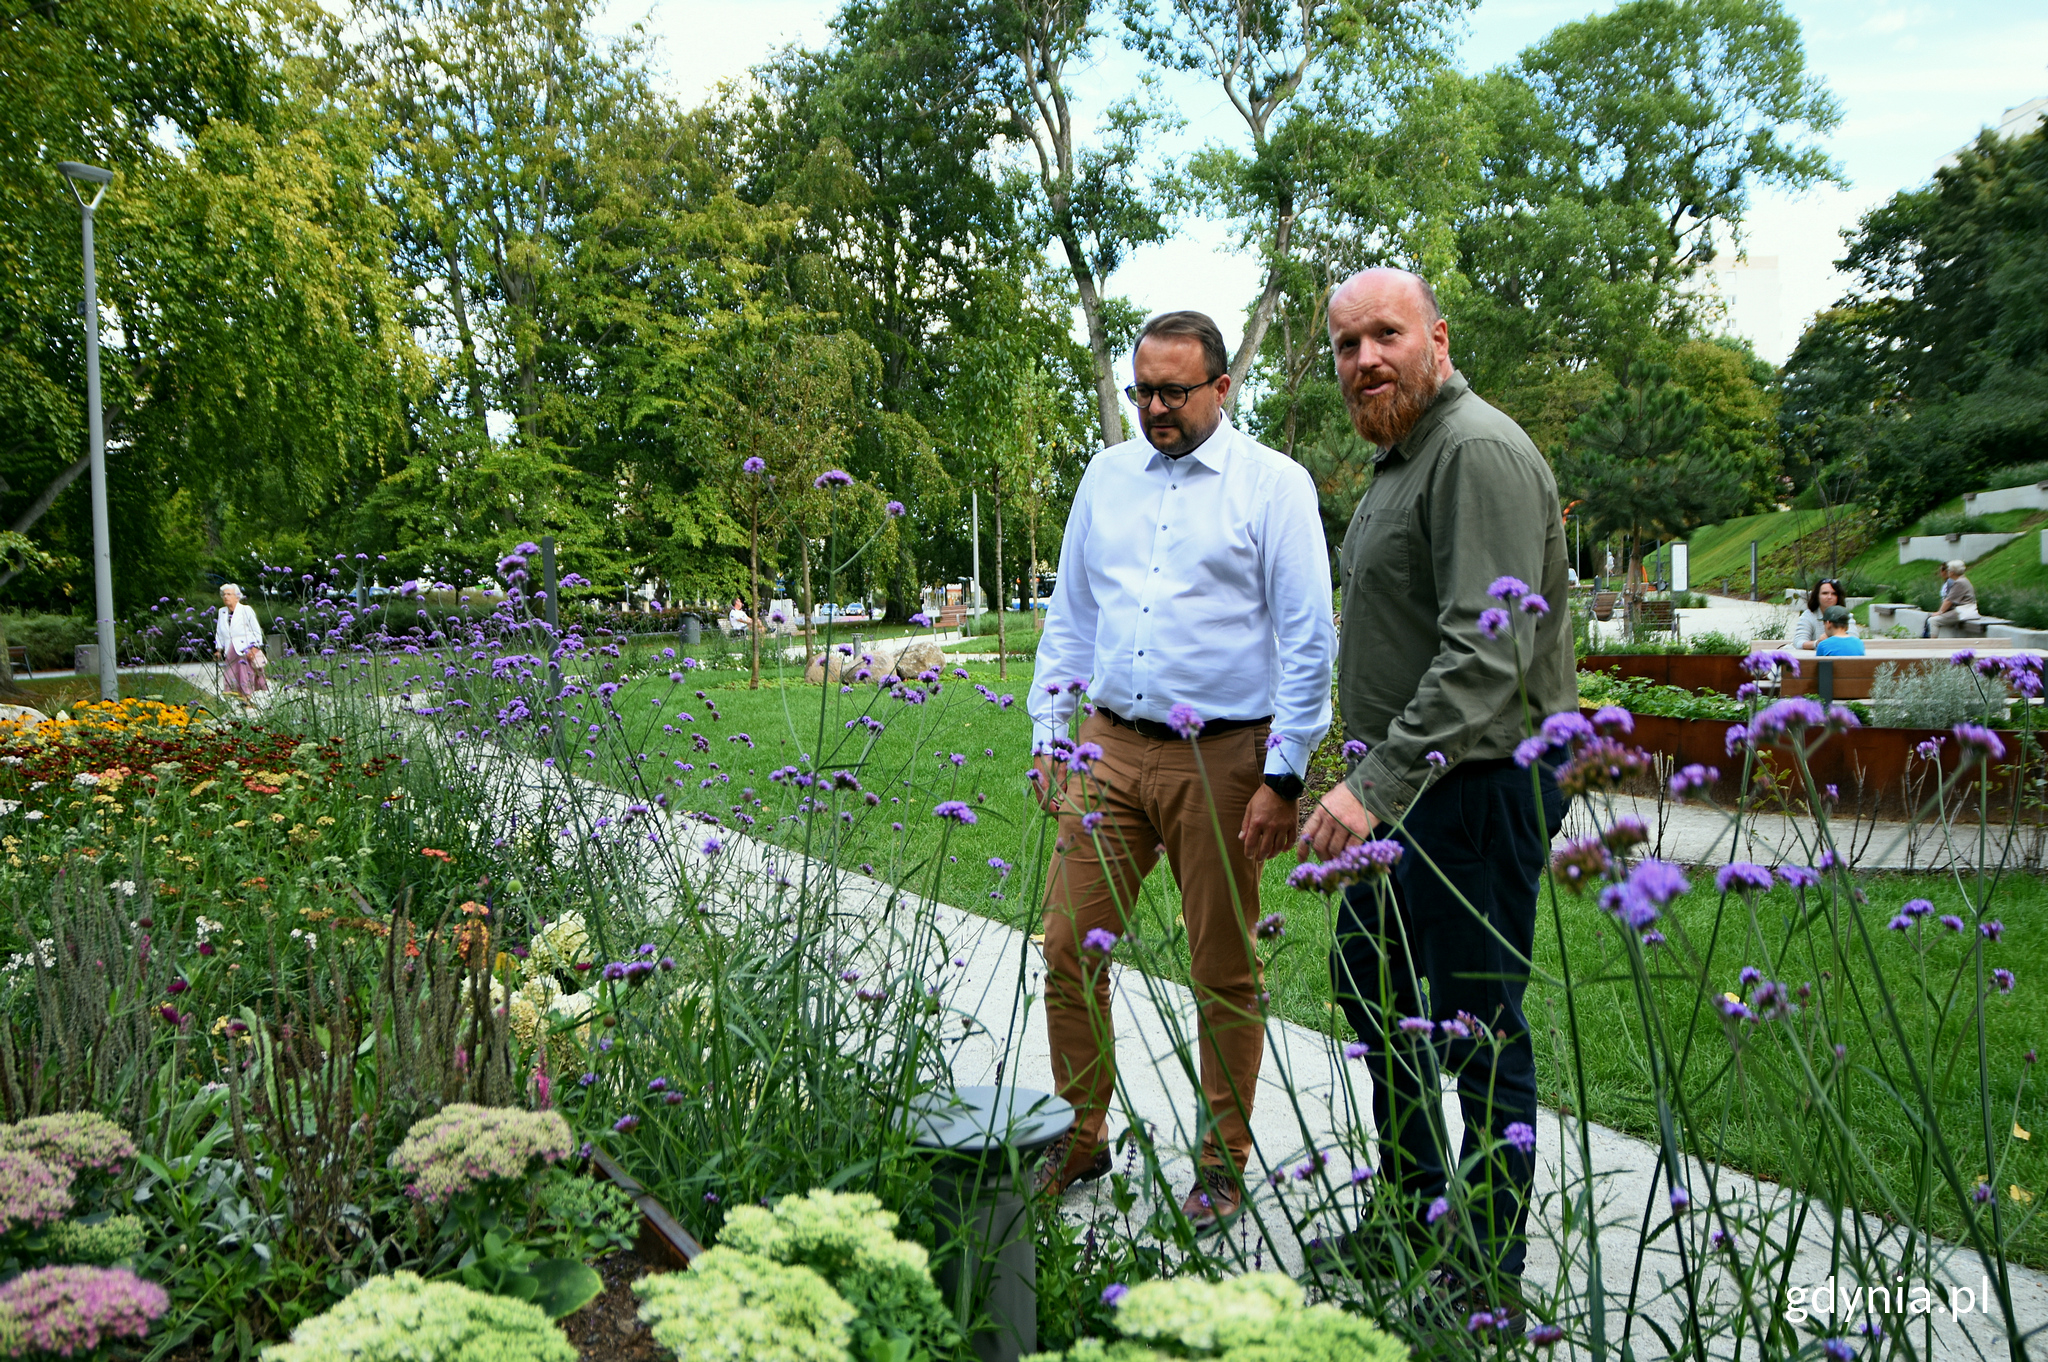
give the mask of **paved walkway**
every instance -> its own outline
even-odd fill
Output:
[[[1053,1087],[1041,1011],[1043,961],[1038,948],[1019,927],[949,906],[922,904],[877,881],[824,866],[805,867],[775,847],[721,833],[725,848],[714,857],[681,851],[687,891],[650,845],[648,875],[668,899],[706,895],[739,909],[762,900],[771,881],[803,871],[829,888],[850,931],[862,934],[850,949],[883,953],[906,983],[949,975],[945,1029],[953,1081]],[[1586,1126],[1590,1166],[1579,1155],[1580,1123],[1550,1111],[1542,1123],[1527,1286],[1579,1335],[1587,1328],[1589,1265],[1586,1237],[1564,1233],[1566,1202],[1592,1179],[1610,1355],[1624,1337],[1637,1358],[1669,1354],[1656,1329],[1678,1339],[1686,1326],[1689,1302],[1669,1285],[1681,1275],[1671,1231],[1644,1232],[1668,1219],[1668,1196],[1655,1146],[1600,1126]],[[1112,1127],[1142,1121],[1156,1142],[1168,1188],[1146,1185],[1131,1217],[1117,1216],[1104,1183],[1069,1192],[1067,1212],[1109,1233],[1138,1225],[1190,1185],[1197,1142],[1195,1085],[1184,1061],[1196,1014],[1188,989],[1119,964],[1113,968],[1113,1006],[1119,1038],[1121,1112]],[[1254,1120],[1255,1174],[1288,1169],[1327,1152],[1332,1177],[1341,1183],[1356,1156],[1368,1150],[1369,1082],[1331,1037],[1277,1020],[1268,1025],[1269,1054],[1260,1076]],[[1711,1167],[1688,1167],[1681,1174],[1695,1201],[1690,1234],[1703,1237],[1710,1226],[1700,1208],[1711,1202],[1742,1221],[1744,1261],[1755,1263],[1774,1244],[1788,1287],[1851,1286],[1839,1278],[1848,1244],[1895,1262],[1901,1245],[1896,1228],[1868,1218],[1838,1217],[1777,1185]],[[1262,1180],[1226,1250],[1245,1264],[1302,1272],[1299,1244],[1307,1237],[1343,1226],[1344,1209],[1308,1205],[1305,1182],[1284,1176],[1278,1190]],[[2006,1355],[2000,1319],[1964,1311],[1918,1319],[1910,1354],[1898,1351],[1908,1320],[1887,1318],[1887,1355],[1947,1358]],[[537,762],[491,753],[510,810],[556,804]],[[2015,1267],[2010,1270],[2015,1307],[2024,1330],[2048,1328],[2048,1275]],[[1945,1298],[1952,1287],[1979,1292],[1986,1268],[1962,1249],[1940,1248],[1929,1290]],[[585,784],[578,792],[580,827],[624,811],[625,796]],[[1706,1272],[1700,1319],[1726,1310],[1733,1297],[1724,1269]],[[1725,1337],[1708,1348],[1714,1357],[1756,1357]],[[1455,1102],[1447,1097],[1444,1115],[1454,1143],[1463,1132]],[[672,837],[697,846],[691,825],[671,819]],[[1853,1323],[1837,1310],[1838,1332]]]

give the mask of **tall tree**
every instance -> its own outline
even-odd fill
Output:
[[[1163,203],[1155,187],[1139,182],[1146,131],[1175,122],[1140,96],[1113,101],[1102,113],[1103,136],[1092,146],[1082,132],[1086,122],[1072,95],[1070,69],[1088,58],[1103,37],[1094,25],[1093,0],[1009,0],[1001,29],[1011,52],[1015,83],[1010,97],[1013,131],[1028,145],[1038,193],[1039,226],[1045,238],[1059,243],[1084,317],[1102,443],[1113,445],[1124,439],[1123,415],[1113,364],[1139,319],[1129,304],[1105,292],[1107,281],[1134,247],[1165,239],[1168,227]]]
[[[116,174],[98,213],[97,256],[115,584],[122,601],[177,588],[211,556],[316,515],[347,470],[380,460],[396,439],[412,346],[395,318],[383,214],[366,191],[377,139],[374,119],[326,85],[317,52],[331,26],[316,10],[195,0],[89,0],[21,9],[0,22],[0,297],[0,453],[7,471],[0,528],[19,528],[76,569],[25,573],[9,594],[52,606],[81,596],[91,540],[87,498],[71,488],[85,453],[78,210],[53,167],[62,158],[104,164]]]
[[[2048,244],[2048,125],[2006,140],[1988,133],[1920,189],[1903,192],[1864,217],[1841,264],[1855,284],[1839,309],[1816,320],[1788,365],[1787,387],[1799,397],[1796,419],[1825,444],[1815,453],[1828,460],[1867,449],[1873,499],[1893,523],[1903,523],[2003,466],[2039,459],[2048,441]]]
[[[1246,142],[1242,149],[1213,143],[1190,161],[1186,178],[1194,201],[1221,210],[1239,224],[1243,242],[1263,260],[1265,278],[1248,312],[1241,342],[1230,362],[1233,406],[1276,315],[1306,233],[1298,230],[1303,217],[1320,211],[1333,189],[1332,154],[1340,146],[1354,150],[1387,124],[1406,93],[1447,60],[1451,21],[1469,8],[1467,0],[1162,0],[1125,0],[1124,15],[1131,45],[1161,67],[1194,73],[1213,83],[1244,126]]]
[[[1639,577],[1648,535],[1680,539],[1699,526],[1726,517],[1739,503],[1742,484],[1726,455],[1712,448],[1702,436],[1709,412],[1701,403],[1670,383],[1670,369],[1660,365],[1646,365],[1572,426],[1570,447],[1552,452],[1561,497],[1582,500],[1590,529],[1597,535],[1620,533],[1625,537],[1632,577]]]

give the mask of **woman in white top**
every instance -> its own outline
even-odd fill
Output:
[[[1810,651],[1815,649],[1819,640],[1826,635],[1822,618],[1823,612],[1832,605],[1847,605],[1840,582],[1824,578],[1809,591],[1806,608],[1794,622],[1791,642],[1795,648]]]
[[[267,689],[267,681],[262,671],[254,665],[254,656],[263,643],[262,628],[252,607],[242,602],[239,586],[231,582],[220,587],[224,607],[218,612],[215,638],[216,656],[224,663],[223,686],[227,694],[244,701],[248,700],[253,691]]]

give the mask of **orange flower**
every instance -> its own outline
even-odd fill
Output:
[[[452,855],[446,851],[430,848],[422,848],[421,853],[424,857],[438,858],[444,862],[452,863]]]

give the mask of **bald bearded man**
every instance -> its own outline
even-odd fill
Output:
[[[1415,1239],[1445,1246],[1453,1283],[1482,1295],[1523,1272],[1528,1189],[1533,1181],[1537,1094],[1533,1047],[1522,1009],[1542,866],[1565,811],[1550,754],[1531,771],[1514,762],[1515,747],[1549,714],[1577,708],[1560,509],[1551,470],[1523,430],[1476,395],[1449,361],[1449,327],[1427,282],[1402,270],[1374,269],[1352,277],[1332,296],[1328,317],[1337,377],[1356,431],[1380,449],[1373,478],[1342,543],[1339,703],[1347,737],[1368,745],[1344,782],[1323,798],[1304,831],[1305,848],[1326,859],[1364,838],[1391,838],[1403,851],[1389,876],[1352,885],[1340,905],[1332,965],[1337,1001],[1370,1054],[1373,1110],[1388,1184],[1401,1189]],[[1449,1159],[1439,1072],[1455,1074],[1466,1129],[1459,1161]],[[1320,1263],[1357,1252],[1361,1267],[1372,1248],[1347,1235]],[[1469,1186],[1452,1187],[1449,1170],[1490,1150],[1469,1166]]]

